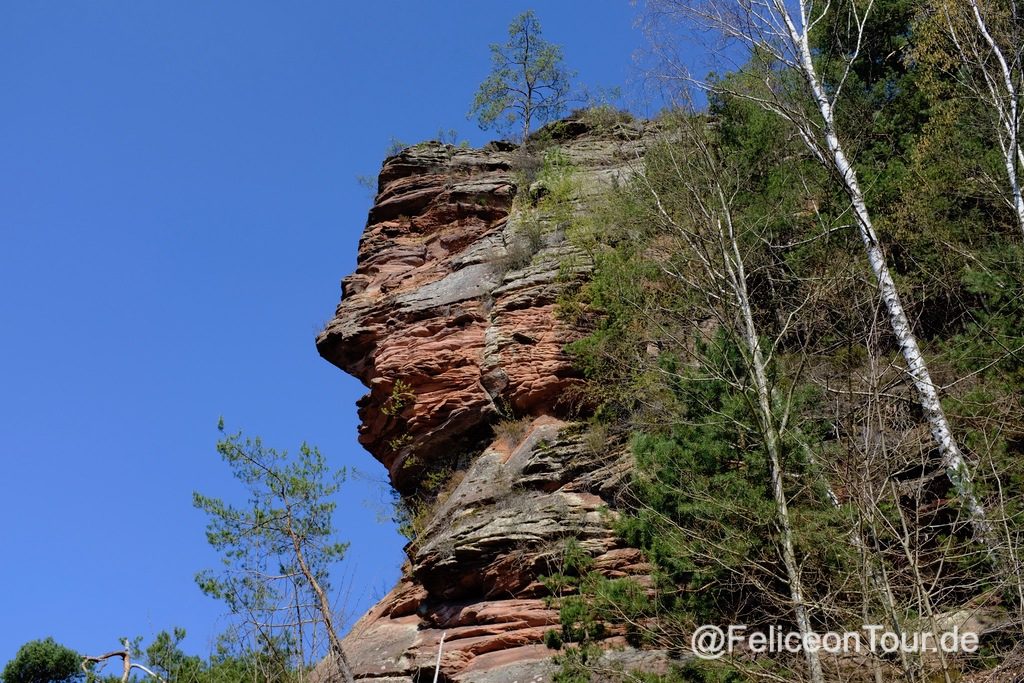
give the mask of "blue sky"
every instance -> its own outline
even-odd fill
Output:
[[[626,0],[539,2],[317,2],[139,0],[72,2],[6,2],[0,14],[0,510],[0,581],[5,597],[0,629],[0,667],[24,641],[49,635],[79,651],[95,653],[116,647],[116,638],[184,626],[189,651],[208,654],[210,639],[224,627],[223,608],[194,587],[194,572],[217,562],[205,543],[203,515],[191,507],[192,490],[231,498],[238,490],[214,450],[217,418],[283,449],[314,442],[334,462],[364,471],[339,497],[339,527],[352,546],[345,564],[351,613],[360,613],[391,586],[400,571],[402,538],[379,518],[389,502],[382,468],[356,444],[355,401],[363,387],[319,358],[312,341],[337,304],[339,278],[351,272],[369,199],[354,177],[376,173],[390,137],[413,142],[453,127],[475,145],[492,138],[464,118],[475,89],[489,69],[488,43],[503,40],[511,17],[532,5],[549,40],[563,44],[567,62],[589,86],[623,86],[636,79],[630,56],[642,43]]]

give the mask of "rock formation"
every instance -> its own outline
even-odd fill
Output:
[[[560,290],[587,271],[555,217],[540,215],[539,226],[526,224],[530,200],[546,190],[529,176],[537,155],[500,142],[475,151],[424,142],[386,160],[379,178],[379,191],[360,242],[356,272],[343,280],[341,303],[316,343],[322,357],[361,380],[370,392],[359,401],[360,441],[388,470],[393,487],[408,500],[421,500],[428,481],[437,488],[419,514],[415,540],[406,547],[408,559],[401,582],[355,625],[344,644],[358,679],[386,683],[431,680],[439,638],[446,633],[441,680],[474,683],[546,681],[551,677],[553,652],[542,643],[545,632],[559,625],[539,577],[557,572],[568,539],[574,539],[592,558],[596,569],[610,576],[633,575],[642,582],[648,569],[639,551],[623,546],[609,527],[616,492],[630,466],[625,446],[588,431],[579,421],[574,389],[582,380],[563,347],[581,334],[560,321],[556,309]],[[581,196],[625,171],[643,150],[644,126],[619,122],[598,132],[580,120],[569,120],[548,129],[573,167]],[[606,659],[636,665],[649,656],[612,637]]]

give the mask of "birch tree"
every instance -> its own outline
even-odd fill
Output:
[[[873,4],[818,2],[811,0],[652,0],[651,9],[659,18],[680,19],[699,32],[711,33],[726,42],[726,51],[738,49],[762,67],[760,75],[767,87],[763,95],[740,91],[727,91],[729,95],[748,98],[789,122],[813,157],[835,175],[849,201],[850,208],[893,335],[899,347],[945,472],[979,539],[991,549],[990,532],[983,506],[976,495],[967,462],[942,406],[938,390],[911,325],[872,218],[856,168],[852,165],[837,126],[836,109],[866,37],[867,20]],[[846,11],[842,23],[850,32],[845,54],[838,55],[841,65],[834,80],[825,81],[816,65],[811,33],[835,12]],[[710,92],[720,85],[683,76],[687,82]],[[788,78],[789,74],[796,74],[797,87]]]
[[[790,396],[779,396],[769,379],[769,366],[772,349],[765,350],[748,288],[748,277],[739,226],[733,220],[732,201],[735,191],[723,183],[731,174],[719,163],[718,156],[702,130],[703,120],[691,115],[681,125],[685,140],[682,151],[669,143],[660,149],[667,172],[676,176],[674,184],[686,196],[667,199],[645,171],[639,172],[639,184],[650,194],[655,210],[655,216],[667,233],[676,237],[687,253],[681,261],[691,267],[681,267],[668,260],[660,265],[665,275],[681,282],[705,298],[703,309],[711,314],[717,326],[736,341],[745,371],[742,376],[727,378],[741,391],[748,394],[768,464],[768,483],[775,509],[778,550],[785,571],[789,603],[799,632],[806,637],[814,632],[807,595],[794,542],[794,528],[786,489],[783,444],[789,418]],[[819,653],[813,647],[803,649],[809,679],[814,683],[822,683],[824,679]],[[669,209],[670,200],[677,210]]]
[[[1024,196],[1022,192],[1020,175],[1024,170],[1024,152],[1020,141],[1022,118],[1021,90],[1024,85],[1024,22],[1017,0],[990,0],[983,2],[976,0],[959,0],[954,2],[942,1],[933,10],[941,15],[957,57],[966,68],[958,69],[959,82],[990,109],[995,136],[1002,156],[1010,196],[1009,203],[1015,214],[1019,229],[1024,233]]]

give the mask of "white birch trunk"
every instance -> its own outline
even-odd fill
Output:
[[[730,206],[715,174],[717,170],[711,162],[704,170],[712,186],[711,192],[718,207],[716,212],[699,200],[710,235],[696,235],[676,223],[664,207],[656,190],[648,182],[648,188],[654,199],[661,217],[677,230],[701,265],[709,281],[704,293],[709,297],[709,306],[712,310],[726,303],[722,320],[739,318],[738,334],[744,351],[745,365],[753,380],[753,389],[757,399],[755,407],[759,430],[764,439],[770,470],[769,476],[776,511],[780,550],[787,577],[790,600],[798,630],[803,637],[813,632],[793,540],[793,532],[783,480],[780,430],[767,373],[767,361],[762,349],[747,290],[745,269],[732,222]],[[803,651],[811,683],[825,683],[818,651],[808,648]],[[702,146],[701,151],[710,160],[711,155]],[[712,262],[712,256],[721,258],[721,264]],[[700,192],[690,186],[695,195]]]
[[[777,515],[783,561],[787,574],[791,600],[798,629],[803,636],[810,634],[812,630],[793,542],[793,533],[784,486],[781,453],[781,440],[767,376],[766,364],[747,292],[745,270],[727,213],[728,236],[723,251],[731,292],[737,302],[742,323],[742,336],[749,357],[761,426],[769,459],[771,484]],[[804,654],[812,683],[824,683],[823,671],[817,649],[804,648]]]
[[[988,68],[984,63],[979,64],[989,88],[992,102],[1004,131],[998,132],[1011,193],[1011,202],[1015,211],[1019,227],[1024,234],[1024,202],[1018,172],[1018,163],[1024,165],[1024,157],[1019,140],[1021,120],[1019,91],[1012,70],[1000,45],[993,37],[983,16],[976,0],[968,0],[978,32],[994,56],[999,67],[997,76],[989,73]],[[1022,50],[1021,46],[1011,46],[1011,49]],[[1019,62],[1016,69],[1021,70]],[[1003,92],[998,91],[1001,84]]]
[[[840,176],[854,212],[869,263],[878,285],[881,298],[889,317],[892,330],[907,365],[908,372],[918,393],[919,401],[932,436],[940,452],[941,461],[954,490],[971,522],[976,536],[992,550],[990,529],[982,505],[977,499],[965,459],[954,437],[926,363],[901,302],[898,290],[887,265],[884,253],[874,229],[855,170],[849,162],[837,135],[832,105],[823,88],[813,63],[807,30],[808,18],[802,15],[799,29],[782,0],[773,0],[775,9],[786,27],[802,73],[812,93],[819,113],[829,161]],[[805,4],[801,1],[800,5],[802,14]]]

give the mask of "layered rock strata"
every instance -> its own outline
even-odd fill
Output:
[[[395,489],[415,500],[429,477],[447,477],[443,492],[420,516],[416,539],[406,547],[408,559],[401,582],[355,625],[344,644],[358,679],[386,683],[432,680],[438,642],[444,632],[443,680],[470,683],[547,681],[553,672],[552,651],[542,644],[544,633],[559,624],[539,577],[557,572],[569,538],[593,557],[593,567],[609,576],[633,576],[642,583],[649,568],[638,551],[623,546],[609,528],[615,495],[630,464],[625,447],[576,423],[574,389],[583,381],[563,348],[581,333],[563,324],[556,312],[558,296],[567,283],[586,276],[586,263],[565,238],[565,225],[528,207],[545,189],[528,176],[538,157],[514,146],[495,143],[478,151],[437,143],[423,143],[385,161],[379,180],[379,190],[360,243],[356,272],[342,280],[342,302],[316,342],[322,357],[360,379],[370,390],[359,402],[360,441],[387,469]],[[597,133],[581,121],[567,121],[552,129],[561,152],[573,167],[575,194],[582,197],[626,172],[642,152],[644,129],[640,124],[617,124]],[[651,655],[621,647],[608,650],[609,663],[641,664]]]

